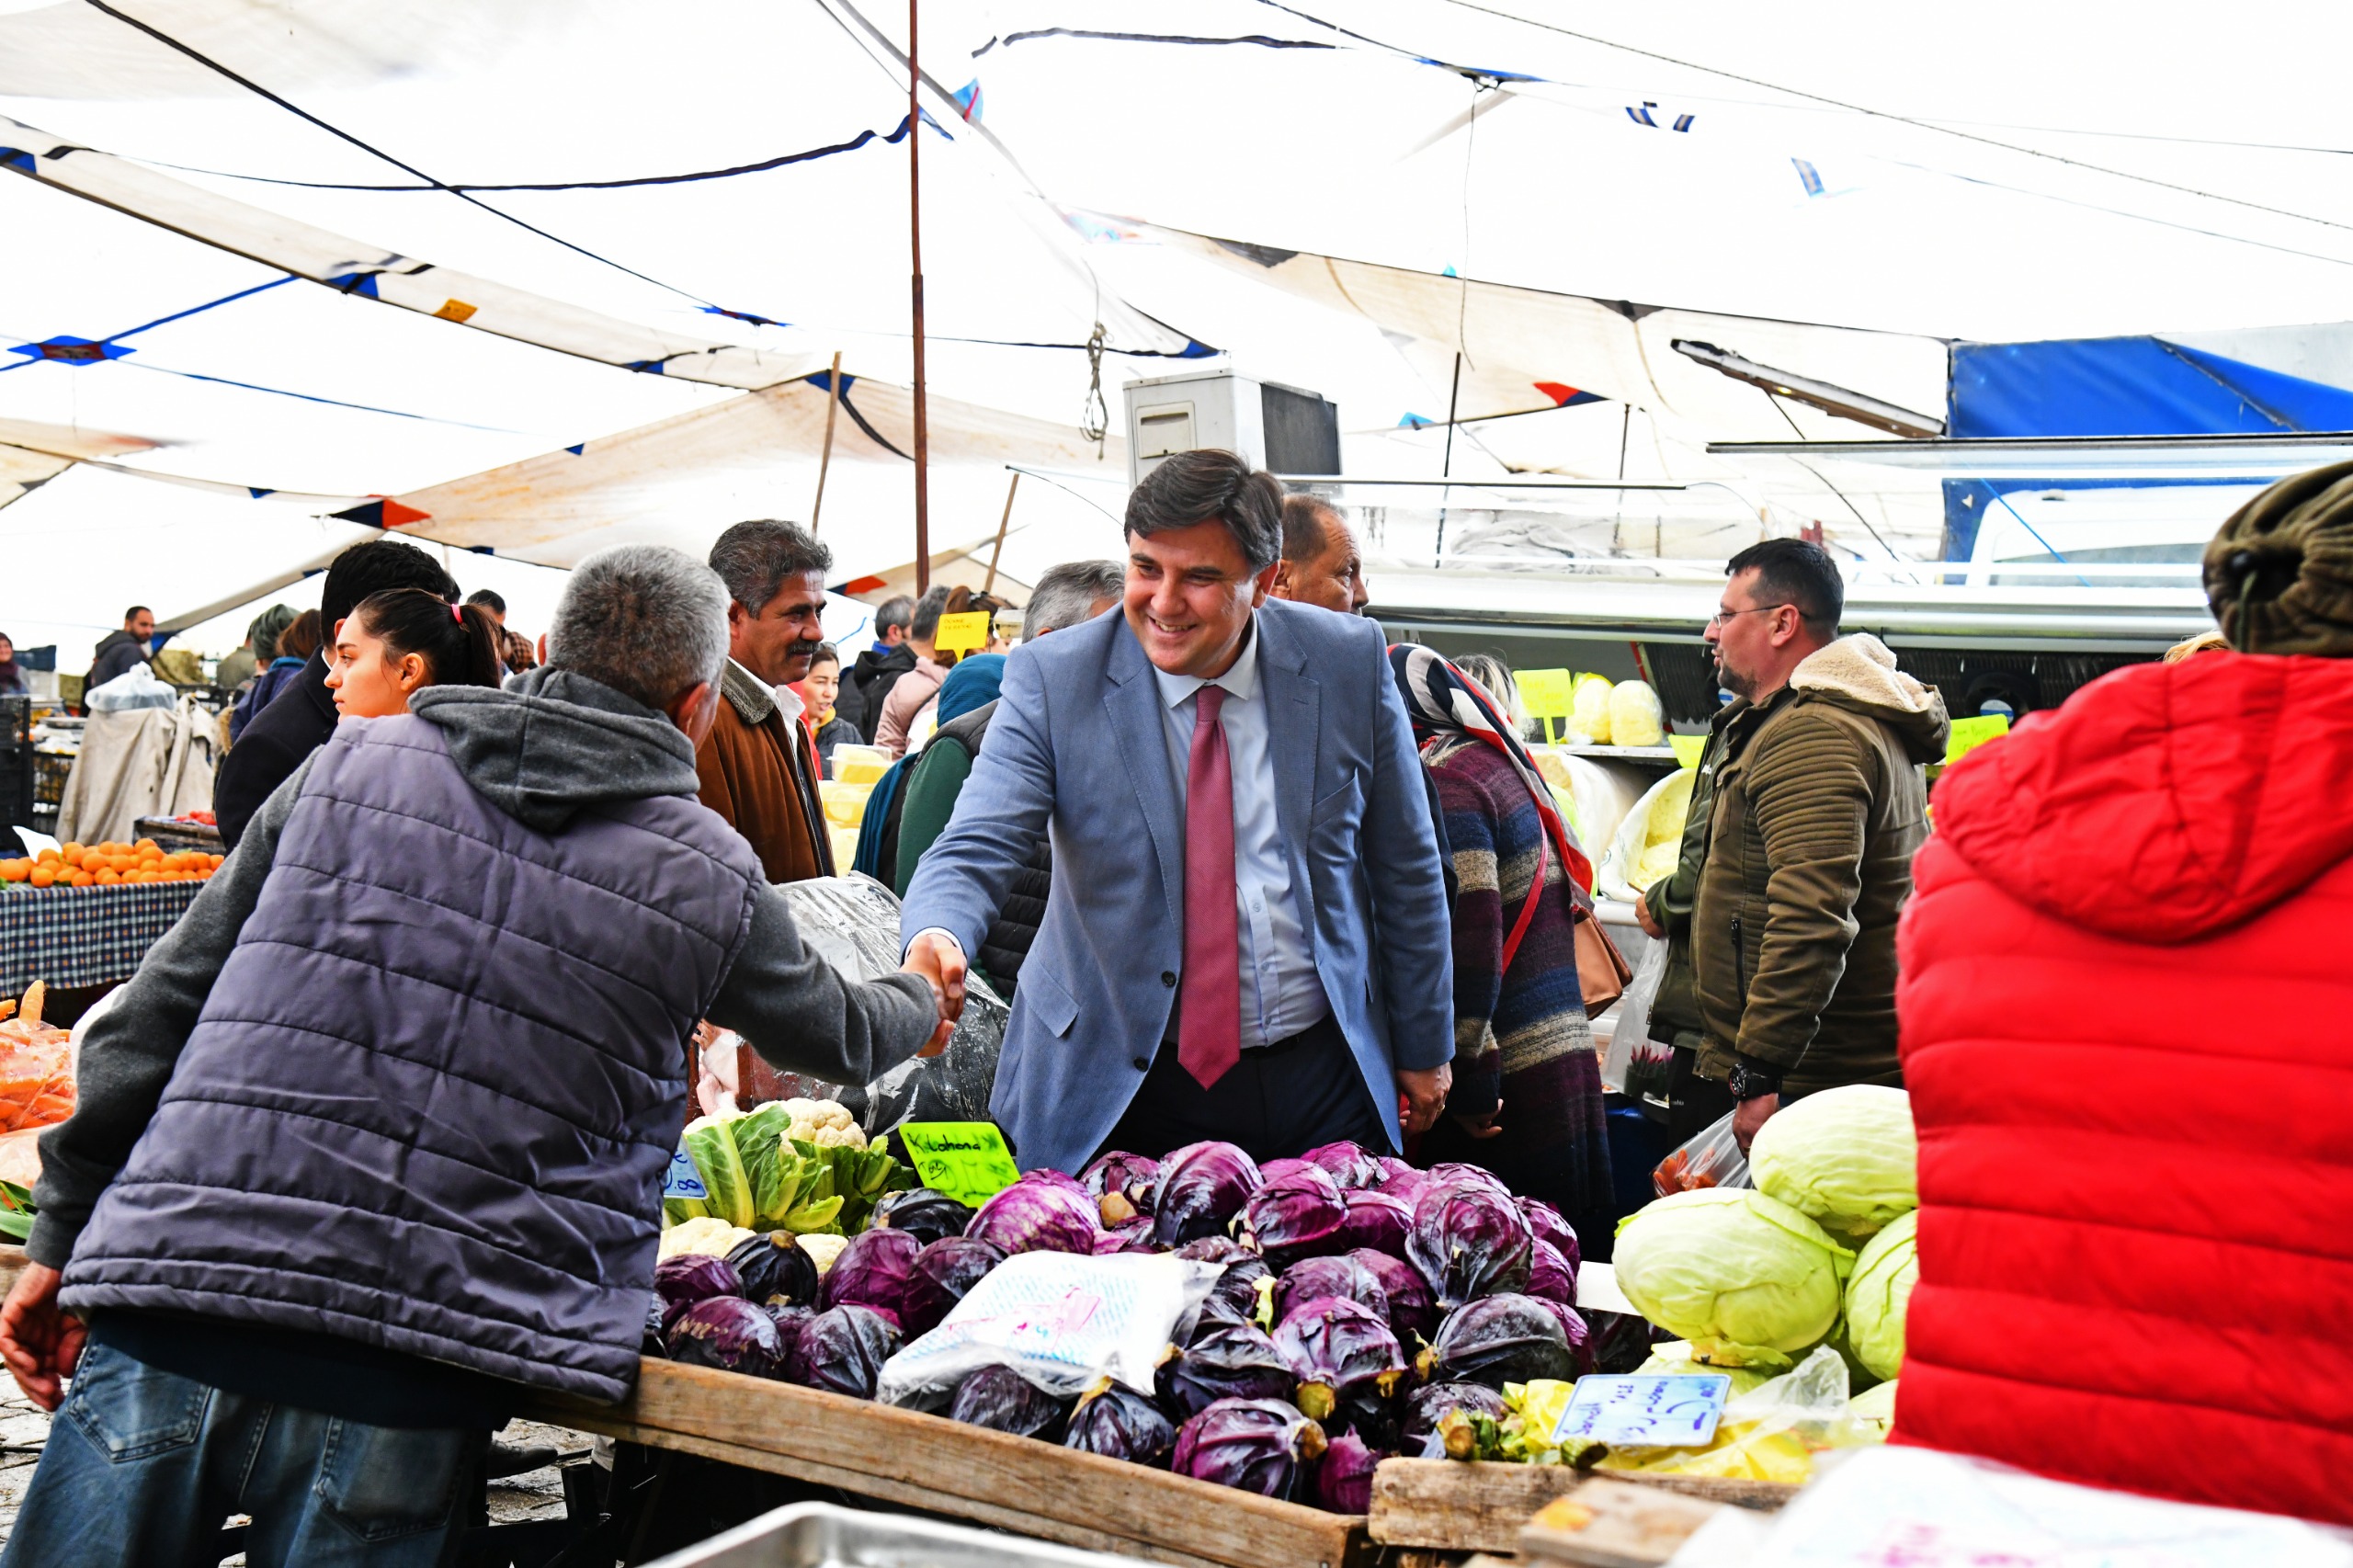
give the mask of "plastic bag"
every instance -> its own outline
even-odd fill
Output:
[[[1619,683],[1609,690],[1608,706],[1612,744],[1620,746],[1656,746],[1664,744],[1664,717],[1662,702],[1654,690],[1645,682],[1637,680]]]
[[[1598,1469],[1791,1483],[1811,1479],[1814,1454],[1824,1449],[1862,1446],[1883,1441],[1883,1434],[1871,1422],[1850,1415],[1847,1365],[1835,1350],[1824,1346],[1813,1350],[1795,1369],[1727,1402],[1713,1441],[1699,1449],[1618,1449],[1598,1462]]]
[[[1745,1155],[1740,1149],[1733,1131],[1733,1113],[1728,1113],[1662,1161],[1651,1176],[1654,1192],[1663,1197],[1704,1187],[1749,1187],[1753,1186]]]
[[[1605,1091],[1638,1096],[1648,1095],[1664,1103],[1667,1095],[1671,1043],[1654,1040],[1649,1030],[1650,1014],[1667,963],[1668,943],[1649,938],[1634,966],[1634,973],[1620,1001],[1600,1070]]]
[[[875,1397],[885,1403],[930,1409],[943,1406],[965,1376],[985,1365],[1006,1365],[1053,1395],[1073,1398],[1105,1376],[1147,1396],[1177,1321],[1205,1300],[1224,1266],[1165,1255],[1122,1254],[1095,1256],[1043,1250],[1017,1254],[987,1273],[934,1329],[915,1340],[883,1365]]]
[[[86,693],[84,705],[93,713],[176,707],[179,699],[177,690],[158,677],[144,661],[133,665],[128,671]]]
[[[1673,874],[1680,858],[1682,837],[1696,775],[1692,769],[1679,767],[1651,786],[1623,818],[1597,872],[1597,889],[1603,896],[1632,902],[1655,882]]]

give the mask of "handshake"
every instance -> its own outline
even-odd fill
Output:
[[[944,931],[927,930],[919,934],[908,948],[901,971],[923,977],[932,989],[939,1018],[929,1041],[918,1054],[923,1057],[933,1057],[944,1051],[960,1017],[964,1005],[967,961],[961,946]]]

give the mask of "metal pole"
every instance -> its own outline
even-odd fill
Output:
[[[1454,360],[1449,406],[1446,437],[1442,464],[1442,480],[1450,478],[1451,451],[1459,405],[1460,375],[1463,358],[1459,348]],[[1442,565],[1443,543],[1447,522],[1447,507],[1444,502],[1451,491],[1442,490],[1433,561],[1434,569]]]
[[[1002,549],[1006,534],[1021,472],[1017,469],[1013,474],[998,531],[995,540],[982,592],[985,595],[993,590]],[[1028,634],[1025,621],[1025,639]]]
[[[841,353],[837,349],[833,356],[828,390],[828,404],[820,469],[811,517],[811,531],[813,536],[818,528],[840,399],[841,373]]]
[[[915,569],[918,595],[929,587],[929,540],[927,505],[927,418],[924,288],[920,242],[920,190],[919,160],[921,112],[917,20],[919,0],[910,0],[908,16],[910,230],[912,288]]]

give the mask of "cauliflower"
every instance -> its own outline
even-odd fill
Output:
[[[824,1233],[801,1234],[795,1238],[797,1245],[813,1263],[820,1276],[827,1274],[849,1242],[847,1236]]]
[[[788,1140],[801,1140],[818,1147],[846,1146],[861,1151],[868,1147],[868,1141],[846,1108],[835,1101],[795,1098],[783,1102],[783,1108],[790,1121],[784,1134]]]
[[[706,1216],[683,1221],[661,1233],[656,1261],[682,1255],[705,1255],[722,1257],[754,1233],[733,1225],[719,1217]]]

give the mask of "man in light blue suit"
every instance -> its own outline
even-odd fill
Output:
[[[1040,834],[1051,835],[1056,878],[1043,923],[1023,968],[991,1106],[1024,1167],[1074,1171],[1107,1146],[1157,1155],[1197,1139],[1226,1139],[1265,1160],[1344,1138],[1391,1152],[1443,1110],[1454,1046],[1449,917],[1423,774],[1375,622],[1267,598],[1279,552],[1281,484],[1229,452],[1199,451],[1169,457],[1133,492],[1127,513],[1128,566],[1121,609],[1017,649],[1006,665],[998,710],[949,825],[915,872],[902,915],[910,967],[936,978],[960,1007],[964,968]]]

